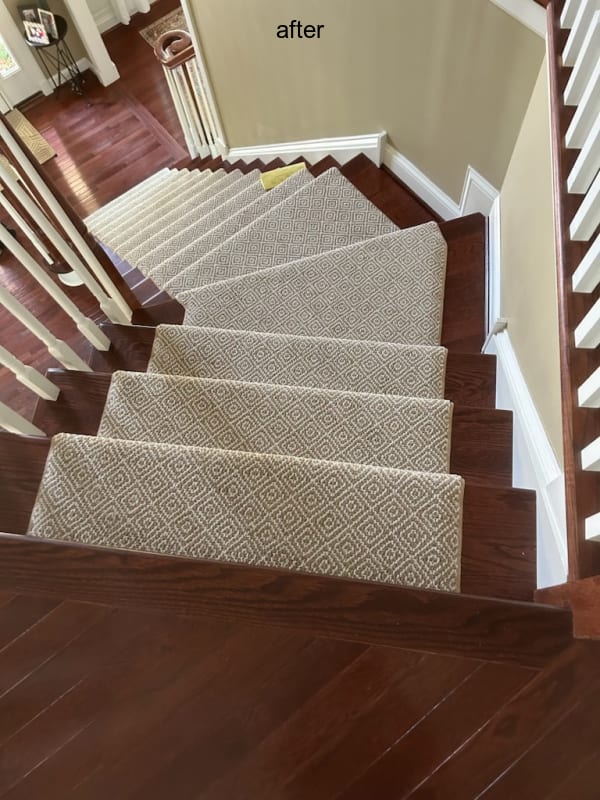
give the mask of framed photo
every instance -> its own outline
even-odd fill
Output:
[[[51,39],[58,39],[58,32],[54,14],[50,11],[41,9],[38,10],[39,18],[39,22],[44,28]]]
[[[38,10],[36,7],[20,6],[18,8],[21,18],[23,22],[34,23],[39,23]]]
[[[29,42],[40,45],[49,44],[49,38],[45,28],[42,24],[35,22],[24,21],[24,25],[26,36]]]

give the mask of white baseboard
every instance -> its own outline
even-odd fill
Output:
[[[447,194],[413,163],[388,142],[385,144],[383,163],[419,197],[425,203],[445,220],[449,220],[472,213],[481,213],[488,217],[499,194],[498,190],[493,186],[470,165],[467,169],[460,202],[457,202]]]
[[[498,358],[496,407],[513,411],[514,417],[513,450],[513,482],[516,487],[536,490],[537,496],[537,580],[538,588],[566,582],[568,569],[564,475],[557,461],[522,373],[507,330],[491,338],[487,352],[495,354]]]
[[[378,167],[382,164],[383,148],[386,137],[385,131],[369,135],[328,138],[273,144],[262,146],[236,147],[230,149],[227,157],[229,161],[242,160],[247,163],[257,159],[267,162],[276,158],[280,158],[287,163],[303,156],[314,162],[328,156],[335,158],[340,164],[344,164],[358,155],[363,154],[370,158]]]
[[[496,5],[538,35],[545,39],[547,31],[546,11],[534,0],[490,0]]]

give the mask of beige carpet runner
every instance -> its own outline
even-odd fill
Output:
[[[54,438],[30,526],[30,535],[99,546],[254,565],[448,591],[460,591],[463,479],[449,474],[453,405],[444,398],[447,351],[440,345],[448,246],[435,222],[400,231],[335,168],[314,179],[306,169],[266,193],[257,173],[163,169],[86,219],[87,228],[103,243],[181,301],[186,310],[185,325],[159,325],[146,373],[120,372],[113,374],[97,438],[62,434]]]
[[[30,526],[30,535],[156,553],[235,562],[454,591],[459,591],[463,481],[460,477],[299,458],[61,434],[54,438]]]
[[[243,382],[237,382],[131,372],[116,372],[113,378],[98,434],[105,437],[287,455],[309,458],[359,463],[429,472],[447,472],[449,467],[452,404],[446,401]]]
[[[442,324],[447,246],[437,224],[432,223],[400,231],[309,258],[182,294],[179,299],[186,309],[185,322],[190,324],[280,333],[355,339],[369,339],[407,344],[439,344]]]
[[[190,326],[161,325],[157,329],[148,371],[169,374],[275,384],[309,386],[318,388],[430,398],[443,398],[447,351],[442,347],[410,346],[386,343],[260,333],[251,331],[223,330]]]

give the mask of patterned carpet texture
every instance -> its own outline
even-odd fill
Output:
[[[147,372],[116,372],[112,377],[97,437],[61,434],[54,438],[31,521],[30,535],[97,546],[254,565],[448,591],[460,591],[463,479],[450,473],[453,404],[444,399],[447,350],[440,346],[448,247],[436,222],[400,230],[334,167],[315,178],[305,169],[266,192],[257,172],[163,169],[86,219],[90,232],[185,306],[185,324],[157,326]]]

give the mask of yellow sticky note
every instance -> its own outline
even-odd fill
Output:
[[[267,191],[274,188],[299,171],[306,169],[306,165],[303,161],[299,163],[275,169],[261,174],[261,181],[264,188]]]

